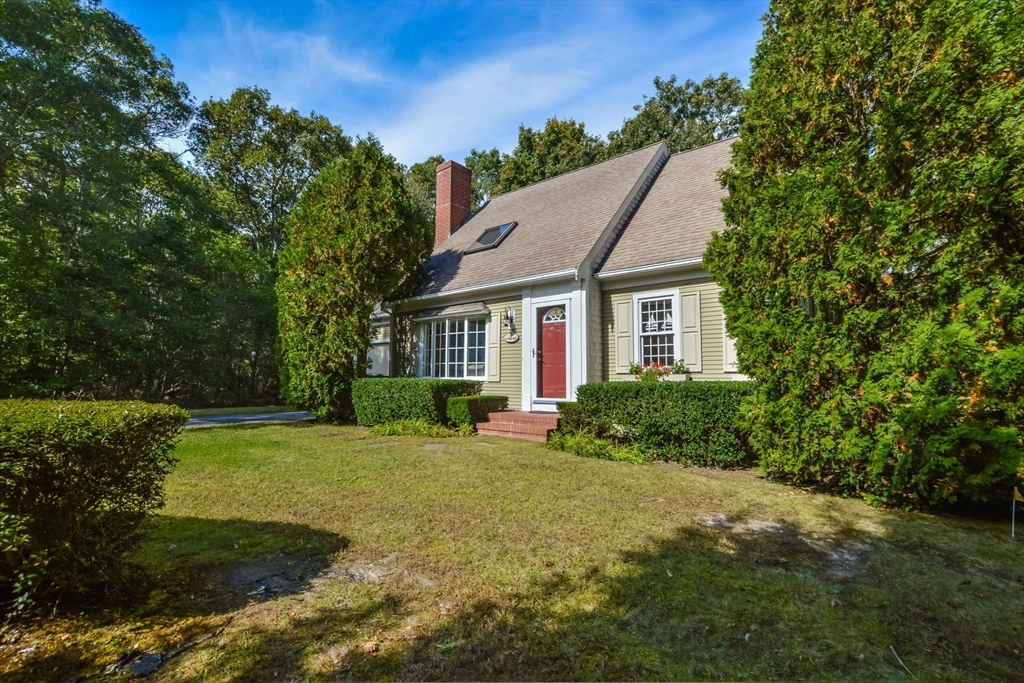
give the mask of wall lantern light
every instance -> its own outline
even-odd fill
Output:
[[[503,315],[504,323],[508,330],[503,339],[508,343],[514,343],[519,340],[519,336],[516,332],[516,315],[515,310],[510,307],[507,307]]]

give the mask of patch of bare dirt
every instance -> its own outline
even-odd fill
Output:
[[[699,517],[705,526],[748,537],[768,539],[773,537],[778,539],[780,551],[787,549],[798,552],[801,545],[813,552],[831,575],[841,578],[850,578],[863,571],[863,562],[873,550],[873,546],[869,543],[846,540],[838,540],[829,536],[801,533],[791,527],[774,521],[753,519],[731,520],[724,514],[716,513]]]
[[[281,595],[291,595],[305,590],[313,580],[323,575],[322,562],[303,555],[283,553],[260,559],[230,565],[223,575],[223,582],[228,592],[256,600],[265,600]]]
[[[422,574],[402,568],[395,563],[397,555],[393,554],[374,562],[364,562],[358,561],[351,564],[341,571],[341,575],[346,576],[349,581],[366,581],[372,583],[379,583],[389,577],[404,578],[428,588],[436,587],[436,582]]]

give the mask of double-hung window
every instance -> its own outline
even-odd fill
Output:
[[[432,377],[463,378],[461,377],[485,378],[487,346],[486,335],[486,319],[463,319],[441,319],[423,323],[424,355],[423,375]]]
[[[677,298],[673,293],[640,298],[636,299],[638,324],[637,347],[639,362],[643,365],[659,364],[669,366],[676,362],[678,357],[677,344]]]

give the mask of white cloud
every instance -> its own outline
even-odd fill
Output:
[[[586,122],[590,133],[601,135],[619,127],[645,93],[651,94],[654,75],[699,78],[725,70],[745,76],[747,53],[725,64],[721,56],[730,52],[726,36],[716,34],[715,17],[693,6],[692,10],[658,26],[657,30],[616,8],[606,8],[589,21],[580,20],[570,32],[517,36],[502,44],[495,44],[492,52],[473,61],[457,62],[448,69],[438,68],[434,79],[421,79],[391,117],[370,124],[390,152],[406,164],[440,152],[448,158],[461,158],[473,147],[512,150],[520,122],[538,128],[552,115]]]
[[[526,113],[550,109],[579,93],[598,75],[586,59],[572,58],[586,52],[584,44],[570,42],[519,50],[457,66],[454,70],[414,89],[397,116],[377,131],[388,150],[402,161],[424,158],[439,150],[457,149],[502,138],[514,140],[517,128]],[[553,69],[551,64],[563,64],[563,68]]]
[[[766,0],[752,2],[655,4],[579,3],[513,6],[473,5],[467,7],[430,4],[364,11],[358,6],[318,5],[316,11],[293,21],[252,13],[246,5],[204,5],[192,15],[186,30],[179,31],[172,60],[197,99],[228,97],[235,88],[255,85],[269,90],[275,103],[305,112],[315,109],[354,135],[373,131],[402,163],[410,164],[437,153],[461,160],[472,147],[512,151],[519,123],[538,128],[552,115],[586,122],[589,132],[600,135],[619,127],[645,93],[652,94],[652,77],[676,74],[683,80],[725,71],[745,78],[759,28],[756,19]],[[451,11],[462,12],[468,19],[452,16]],[[511,25],[500,24],[506,14]]]
[[[261,27],[251,20],[240,20],[225,10],[220,13],[220,25],[216,31],[189,35],[188,50],[195,74],[190,78],[192,89],[201,97],[225,97],[238,87],[256,85],[270,90],[276,102],[297,107],[309,99],[311,94],[344,83],[372,83],[382,81],[383,75],[365,57],[342,50],[330,36],[295,30],[277,31]]]

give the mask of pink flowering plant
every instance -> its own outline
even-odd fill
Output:
[[[671,374],[684,375],[690,375],[684,363],[681,359],[670,365],[664,365],[657,362],[653,362],[645,365],[634,363],[630,366],[630,373],[633,374],[634,378],[642,382],[656,382],[661,380]]]

